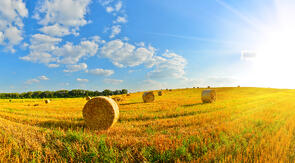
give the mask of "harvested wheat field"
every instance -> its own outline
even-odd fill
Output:
[[[99,162],[122,161],[126,162],[183,161],[209,162],[213,161],[238,162],[295,162],[295,90],[280,89],[250,88],[216,88],[217,100],[213,103],[202,104],[201,93],[203,89],[181,89],[170,91],[163,91],[164,96],[157,96],[154,102],[144,103],[142,99],[142,92],[127,96],[125,101],[119,104],[120,115],[118,121],[108,130],[91,130],[85,126],[82,114],[82,109],[87,102],[84,98],[52,99],[50,105],[44,103],[43,99],[14,99],[12,103],[8,100],[0,100],[0,162],[6,161],[15,162],[19,161],[62,162],[86,162],[95,161]]]

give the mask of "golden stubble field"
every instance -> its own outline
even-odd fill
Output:
[[[87,129],[84,124],[82,114],[83,107],[87,101],[81,98],[65,99],[52,99],[51,104],[45,104],[43,99],[14,99],[10,102],[6,99],[0,100],[0,161],[23,162],[31,161],[36,162],[95,162],[141,161],[188,161],[205,162],[209,161],[278,162],[295,162],[295,90],[272,89],[262,88],[214,88],[217,92],[217,102],[210,104],[202,104],[200,96],[203,89],[194,88],[163,91],[163,96],[156,95],[156,100],[152,103],[142,103],[142,93],[135,93],[125,97],[125,101],[119,103],[120,111],[119,121],[109,131],[95,131]]]

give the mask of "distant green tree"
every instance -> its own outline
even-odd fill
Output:
[[[120,94],[128,94],[128,90],[126,89],[122,89]]]
[[[102,92],[102,93],[104,96],[113,95],[113,92],[110,90],[107,89]]]
[[[112,91],[108,89],[105,90],[101,92],[99,91],[95,91],[78,89],[74,89],[69,91],[68,90],[48,91],[36,91],[32,92],[16,93],[0,93],[0,97],[1,99],[5,99],[14,98],[14,99],[21,98],[72,98],[76,97],[95,96],[106,96],[113,95],[126,94],[128,93],[127,89],[118,90]]]

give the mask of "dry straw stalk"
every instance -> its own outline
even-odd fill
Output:
[[[92,97],[88,96],[86,98],[87,101],[91,100],[91,98]]]
[[[101,97],[97,97],[93,98],[86,103],[83,109],[83,115],[85,123],[89,128],[99,130],[106,130],[112,127],[117,121],[119,117],[119,108],[116,102],[110,98],[109,97],[99,96]]]
[[[214,90],[203,90],[202,92],[201,99],[202,97],[202,102],[205,103],[211,103],[215,101],[216,101],[216,91]]]

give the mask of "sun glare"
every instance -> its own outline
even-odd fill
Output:
[[[291,88],[295,88],[295,76],[292,75],[295,69],[295,63],[294,65],[295,57],[295,25],[294,18],[292,17],[295,13],[290,15],[286,18],[287,15],[281,14],[278,16],[279,20],[271,27],[264,28],[263,31],[261,42],[256,45],[256,58],[254,62],[255,69],[254,70],[255,77],[258,85],[265,84],[270,87]]]

